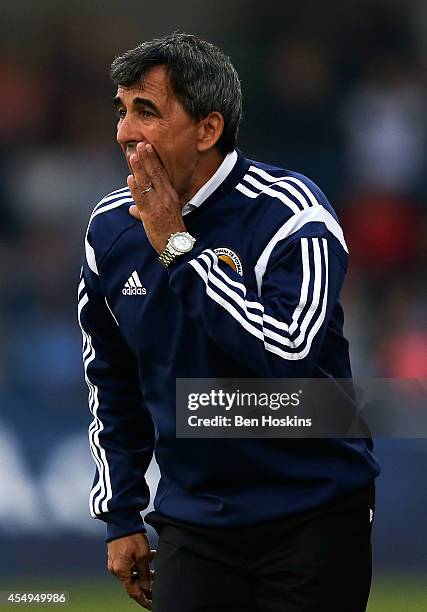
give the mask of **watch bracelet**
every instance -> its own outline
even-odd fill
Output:
[[[178,255],[177,253],[172,253],[167,246],[163,252],[162,252],[158,258],[161,264],[166,268],[171,264]]]

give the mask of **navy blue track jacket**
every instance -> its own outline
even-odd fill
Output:
[[[143,224],[127,212],[133,201],[127,188],[120,189],[105,197],[92,212],[85,241],[85,256],[79,288],[79,319],[83,334],[83,358],[93,420],[89,429],[90,446],[97,468],[90,500],[91,514],[107,522],[107,540],[146,530],[140,514],[149,504],[149,490],[143,477],[154,452],[162,475],[154,503],[156,511],[180,521],[209,526],[250,525],[314,508],[371,484],[378,472],[370,439],[177,439],[175,435],[175,382],[177,377],[235,378],[256,377],[351,377],[347,340],[343,335],[343,312],[338,299],[347,267],[348,250],[335,213],[319,188],[300,174],[248,160],[236,151],[227,156],[215,175],[183,210],[186,227],[197,240],[192,252],[177,258],[167,270],[162,267],[144,232]]]

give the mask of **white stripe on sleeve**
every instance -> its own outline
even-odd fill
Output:
[[[266,246],[260,256],[255,266],[255,274],[257,282],[258,294],[260,297],[263,279],[272,251],[278,242],[287,238],[307,224],[311,222],[320,222],[324,224],[328,230],[340,243],[344,250],[348,253],[348,249],[344,237],[341,227],[333,216],[324,207],[317,206],[300,212],[292,217],[275,233]]]
[[[266,349],[277,354],[286,359],[294,360],[301,359],[307,355],[310,349],[313,338],[323,322],[326,310],[328,278],[328,272],[327,243],[326,239],[301,239],[303,268],[301,290],[299,303],[292,316],[292,334],[298,330],[298,320],[307,303],[308,287],[312,279],[312,301],[304,316],[298,337],[292,341],[290,337],[291,333],[287,324],[265,313],[263,304],[245,300],[246,290],[242,283],[242,294],[238,293],[228,284],[223,282],[219,277],[224,274],[218,266],[218,257],[211,251],[207,250],[195,259],[189,262],[205,283],[207,295],[221,306],[250,333],[264,342]],[[310,274],[308,252],[308,243],[313,247],[314,276]],[[285,333],[277,333],[265,327],[265,323],[271,325]],[[300,350],[296,352],[283,351],[282,346]],[[262,314],[251,313],[247,308],[257,308]],[[323,298],[320,313],[315,317],[323,294]],[[267,337],[276,342],[281,346],[274,345],[267,342]],[[325,270],[324,279],[322,273],[322,252]],[[202,266],[201,262],[207,265],[207,270]],[[225,295],[219,294],[218,289]],[[239,306],[240,310],[235,307]]]
[[[248,170],[250,172],[256,173],[265,180],[273,184],[277,183],[281,183],[282,181],[291,182],[299,186],[301,190],[305,193],[311,205],[316,206],[320,205],[316,198],[312,192],[303,181],[294,177],[287,175],[280,177],[276,177],[259,168],[255,166],[250,166]]]
[[[272,197],[277,198],[282,201],[285,205],[291,209],[294,214],[301,212],[299,206],[289,198],[284,193],[277,190],[268,185],[264,185],[249,175],[245,175],[244,179],[257,189],[260,191],[255,192],[249,189],[240,183],[235,188],[252,198],[255,198],[264,193]]]
[[[102,422],[98,415],[99,402],[98,397],[98,388],[90,379],[88,373],[88,366],[96,357],[95,349],[92,344],[91,336],[84,330],[81,319],[81,314],[83,309],[89,301],[86,292],[81,299],[78,306],[78,319],[86,349],[83,354],[83,360],[85,379],[89,392],[89,406],[94,418],[89,427],[89,440],[91,453],[97,466],[98,476],[98,482],[93,486],[89,500],[89,506],[92,517],[96,517],[103,512],[108,512],[108,503],[112,497],[112,491],[109,466],[105,451],[100,442],[99,435],[104,427]]]
[[[133,203],[133,197],[127,197],[126,190],[124,193],[120,193],[115,196],[108,196],[97,205],[91,214],[85,236],[85,247],[86,259],[89,267],[95,274],[99,275],[94,249],[89,243],[88,239],[89,229],[93,219],[100,214],[107,212],[124,204],[129,203]],[[109,204],[105,205],[103,203],[113,197],[121,197],[119,199]]]

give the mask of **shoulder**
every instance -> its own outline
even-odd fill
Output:
[[[135,219],[131,217],[128,211],[130,206],[133,202],[129,189],[126,186],[113,191],[106,195],[97,203],[93,209],[89,219],[85,237],[85,244],[86,258],[89,266],[93,272],[98,273],[97,267],[116,240],[123,232],[135,224]]]
[[[287,169],[252,160],[247,160],[249,165],[241,181],[235,188],[251,199],[260,198],[264,203],[270,203],[283,213],[289,217],[316,206],[321,206],[325,208],[336,218],[336,214],[326,196],[316,183],[303,174]]]
[[[262,248],[270,253],[278,243],[285,244],[301,238],[327,238],[345,261],[348,250],[337,215],[321,188],[308,177],[295,171],[247,159],[247,170],[235,188],[253,204],[249,208],[256,227],[256,234],[264,243]]]
[[[128,187],[123,187],[111,192],[102,198],[94,207],[90,216],[88,224],[88,229],[93,229],[104,223],[114,222],[123,217],[123,212],[128,210],[133,201]]]

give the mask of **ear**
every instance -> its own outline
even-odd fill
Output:
[[[197,149],[199,152],[203,152],[213,148],[220,138],[223,132],[224,126],[224,119],[221,113],[215,111],[208,115],[199,122],[197,138]]]

